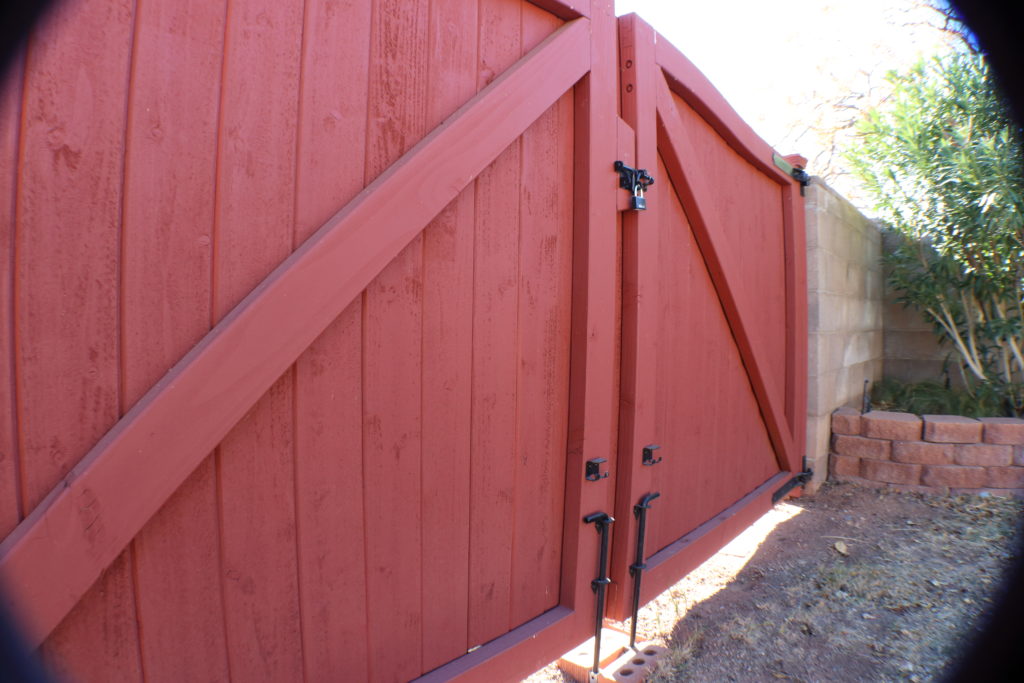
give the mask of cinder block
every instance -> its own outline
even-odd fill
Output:
[[[979,419],[984,428],[984,441],[991,444],[1024,445],[1024,419],[1003,417]]]
[[[1012,446],[984,444],[956,444],[954,454],[954,461],[959,465],[984,467],[1007,466],[1013,462],[1013,451]]]
[[[862,460],[861,473],[864,478],[888,483],[914,485],[919,483],[921,475],[922,466],[915,464],[905,464],[874,460]]]
[[[988,479],[985,486],[998,489],[1024,489],[1024,467],[1011,467],[991,467],[987,468]]]
[[[981,441],[983,424],[974,418],[946,415],[923,415],[924,439],[931,442],[950,443],[976,443]]]
[[[953,488],[980,488],[984,486],[987,479],[986,470],[982,467],[966,467],[954,465],[950,466],[923,466],[922,481],[927,486],[947,486]]]
[[[872,439],[863,437],[844,435],[835,435],[833,439],[833,451],[838,454],[855,457],[882,460],[889,460],[892,443],[886,440]]]
[[[897,441],[892,444],[891,459],[896,462],[911,464],[944,465],[954,464],[954,446],[950,444],[919,442],[921,441],[901,442]]]
[[[859,411],[851,407],[841,407],[832,412],[832,431],[834,434],[851,435],[859,435],[861,431],[861,415]]]
[[[862,435],[866,437],[904,441],[913,441],[921,439],[922,431],[922,422],[919,416],[908,413],[885,411],[871,411],[861,416]]]
[[[861,459],[857,457],[832,454],[830,456],[830,474],[831,478],[840,479],[860,476]]]

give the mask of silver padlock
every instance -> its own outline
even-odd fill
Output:
[[[630,206],[631,210],[646,210],[646,200],[644,196],[644,189],[642,185],[638,183],[634,187]]]

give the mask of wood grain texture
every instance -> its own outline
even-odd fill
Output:
[[[783,200],[786,265],[786,327],[787,331],[786,392],[786,411],[794,436],[806,433],[808,390],[808,359],[807,254],[805,219],[806,213],[804,196],[795,184],[783,189]],[[791,454],[789,466],[790,471],[797,472],[803,469],[802,457],[806,452],[798,451]]]
[[[131,568],[131,551],[126,549],[100,577],[78,604],[53,632],[38,652],[46,668],[56,680],[81,681],[109,681],[113,683],[130,683],[144,680],[139,653],[139,643]]]
[[[49,632],[140,528],[262,394],[362,289],[460,190],[587,70],[587,20],[578,20],[562,28],[427,137],[311,237],[193,349],[80,462],[68,487],[56,489],[0,545],[0,571],[16,591],[5,597],[26,615],[29,637],[36,643]],[[83,534],[74,501],[86,490],[102,503],[103,536]],[[221,137],[224,150],[236,143],[231,132]],[[173,457],[153,457],[154,452]]]
[[[476,232],[474,265],[472,428],[469,625],[469,643],[471,647],[487,642],[507,631],[510,614],[511,548],[516,440],[517,346],[521,166],[520,139],[511,144],[476,181]],[[521,3],[504,2],[481,5],[479,66],[484,85],[509,67],[521,55]]]
[[[364,297],[363,338],[363,421],[364,499],[366,535],[366,592],[368,605],[367,645],[371,681],[405,681],[422,673],[422,556],[421,419],[422,384],[423,234],[415,236],[367,287]],[[365,173],[368,180],[377,177],[427,132],[427,54],[428,2],[375,2],[371,32],[368,122]]]
[[[18,432],[14,385],[15,377],[14,352],[14,280],[15,212],[18,176],[18,145],[21,120],[24,73],[24,56],[23,51],[13,59],[0,93],[0,322],[0,537],[6,536],[22,519],[21,492],[19,482]]]
[[[15,241],[15,344],[23,515],[36,505],[116,421],[119,413],[119,261],[125,123],[133,18],[131,2],[67,2],[52,11],[46,27],[30,39],[27,53]],[[141,677],[129,553],[123,553],[39,650],[51,670],[81,672],[93,680],[132,681]],[[76,512],[85,533],[97,540],[110,531],[101,519],[101,504],[86,488],[77,495]],[[62,36],[58,42],[46,39],[48,30]]]
[[[565,453],[568,412],[568,376],[571,299],[572,211],[564,180],[572,175],[573,109],[570,95],[566,95],[523,134],[520,150],[523,168],[520,201],[518,339],[515,473],[513,507],[515,518],[511,548],[510,629],[520,625],[558,604],[559,596],[564,495]],[[523,45],[527,50],[556,28],[558,20],[526,4],[523,9]]]
[[[462,191],[424,231],[422,391],[422,564],[423,602],[423,670],[432,670],[467,652],[468,639],[470,484],[473,269],[475,210],[475,182]],[[477,92],[477,3],[432,3],[430,10],[430,57],[428,121],[442,120]]]
[[[633,514],[633,505],[644,495],[654,490],[658,473],[640,465],[642,449],[649,444],[660,443],[656,427],[658,400],[655,395],[657,364],[665,342],[661,335],[651,333],[667,313],[666,304],[670,293],[662,284],[660,270],[664,262],[659,219],[666,190],[657,181],[650,189],[648,210],[623,212],[622,267],[622,298],[620,363],[618,452],[615,464],[618,478],[615,517],[623,522],[616,530],[610,563],[613,582],[609,588],[609,611],[623,617],[631,607],[632,581],[627,569],[634,560],[637,527]],[[655,110],[653,28],[634,15],[619,19],[619,43],[620,95],[624,120],[633,129],[635,145],[633,152],[635,167],[648,169],[653,173],[658,164]],[[620,188],[615,194],[629,198],[630,193]]]
[[[667,174],[681,200],[697,242],[700,247],[735,338],[769,432],[779,463],[785,465],[788,453],[795,450],[794,439],[784,418],[784,395],[773,374],[767,371],[769,366],[764,353],[753,342],[751,334],[752,326],[744,319],[750,314],[734,291],[741,280],[735,258],[724,243],[720,226],[709,222],[715,214],[707,179],[684,164],[686,150],[694,148],[689,133],[680,121],[675,103],[665,82],[658,84],[658,107],[659,149],[663,156]],[[777,292],[774,298],[780,298],[784,292]]]
[[[617,363],[607,364],[608,357],[617,357],[619,269],[618,245],[621,239],[614,194],[606,191],[618,181],[609,159],[615,154],[618,101],[617,65],[614,53],[606,47],[616,43],[616,21],[611,1],[596,0],[592,3],[591,40],[588,46],[590,73],[574,90],[574,127],[573,250],[569,417],[560,605],[575,609],[577,642],[591,629],[596,610],[590,583],[599,542],[592,526],[583,524],[581,517],[597,510],[612,510],[616,473],[597,483],[584,481],[585,460],[596,457],[614,459],[617,421]]]
[[[209,330],[217,134],[225,2],[142,3],[135,20],[136,34],[126,142],[124,221],[121,256],[122,385],[122,412],[127,409]],[[208,458],[146,525],[133,543],[143,666],[149,681],[178,681],[228,677],[219,565],[219,529],[214,466]]]
[[[362,298],[355,299],[300,356],[295,366],[295,471],[298,562],[304,664],[308,680],[367,680],[365,567],[364,548],[362,434]],[[306,4],[299,114],[295,243],[302,243],[327,219],[361,190],[365,182],[362,165],[352,161],[364,157],[369,59],[370,3],[336,1]]]
[[[214,272],[213,314],[218,321],[293,250],[294,231],[295,153],[303,7],[302,1],[277,2],[268,0],[231,8],[228,17],[218,156]],[[286,371],[221,442],[217,455],[217,478],[221,525],[221,564],[227,644],[231,677],[248,681],[301,680],[303,671],[295,525],[293,376]]]
[[[671,192],[659,193],[661,246],[659,271],[662,302],[654,329],[662,347],[657,358],[654,389],[656,436],[663,462],[655,466],[656,488],[663,493],[651,510],[647,554],[653,554],[724,510],[780,470],[732,332],[683,206]],[[662,178],[669,174],[661,163],[657,169]]]
[[[786,345],[788,334],[786,322],[786,272],[784,210],[781,191],[792,183],[781,186],[771,177],[766,176],[727,145],[717,132],[678,96],[673,96],[680,122],[689,135],[687,166],[710,178],[727,178],[730,182],[705,183],[707,207],[704,211],[737,270],[744,275],[730,287],[742,310],[753,341],[767,364],[762,369],[780,391],[786,387]],[[735,192],[736,187],[743,188],[742,192]]]

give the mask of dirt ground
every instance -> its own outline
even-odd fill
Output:
[[[670,651],[648,682],[684,681],[941,681],[998,596],[1001,574],[1016,553],[1015,535],[1024,505],[1013,499],[971,496],[950,498],[841,484],[826,484],[817,494],[782,503],[713,558],[640,611],[638,630],[642,639],[669,645]],[[553,664],[525,680],[529,683],[570,682]]]

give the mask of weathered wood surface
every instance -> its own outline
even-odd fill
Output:
[[[19,291],[4,361],[23,390],[5,393],[6,439],[3,477],[9,534],[0,547],[0,567],[34,640],[58,673],[89,680],[152,679],[221,678],[292,680],[308,675],[402,681],[444,664],[559,605],[568,417],[573,207],[563,196],[574,161],[574,84],[590,68],[591,38],[586,18],[570,25],[527,2],[471,3],[242,4],[226,13],[224,4],[66,5],[52,49],[31,48],[23,76],[5,94],[3,150],[27,176],[4,175],[12,250],[3,251],[5,292]],[[102,87],[76,92],[74,52],[113,16],[122,33],[89,46]],[[511,494],[500,528],[481,530],[472,546],[472,511],[491,512],[496,492],[470,488],[491,468],[490,480]],[[490,387],[484,369],[488,360],[511,370],[510,383]],[[479,630],[471,635],[470,599],[486,595]],[[470,568],[497,559],[504,569],[471,578]],[[510,51],[487,53],[476,24],[487,21],[487,40]],[[496,284],[508,306],[489,308],[487,291]],[[494,391],[506,392],[508,405],[489,405]],[[472,418],[490,407],[496,426]],[[548,2],[565,17],[581,9]]]
[[[34,36],[0,99],[0,317],[0,509],[0,564],[9,602],[25,617],[30,637],[55,673],[77,680],[497,680],[529,672],[587,636],[595,615],[591,586],[599,538],[581,516],[602,509],[618,516],[612,570],[622,589],[636,531],[630,505],[646,490],[665,489],[652,518],[649,553],[663,547],[646,594],[702,556],[760,508],[800,426],[801,387],[791,381],[805,354],[793,330],[803,324],[793,289],[801,284],[794,185],[760,157],[765,147],[638,18],[615,21],[611,0],[333,1],[145,2],[68,0]],[[623,199],[611,161],[621,157],[658,175],[649,212],[618,214]],[[737,201],[715,184],[693,184],[678,147],[739,178],[750,200]],[[701,454],[660,469],[638,468],[639,446],[660,441],[691,444]],[[606,457],[607,480],[583,482],[584,462]],[[759,226],[755,248],[731,255],[751,223]],[[770,306],[750,311],[750,290],[772,291]],[[731,275],[737,268],[754,274],[746,290]],[[689,387],[709,385],[701,404]]]
[[[623,243],[622,375],[616,517],[630,520],[634,505],[649,491],[662,493],[648,513],[647,557],[659,552],[659,562],[645,578],[644,596],[653,597],[743,528],[734,521],[748,518],[767,503],[766,482],[780,482],[798,468],[803,431],[798,412],[804,376],[796,372],[807,352],[797,340],[806,334],[797,312],[800,262],[792,250],[803,245],[793,232],[804,227],[794,219],[794,180],[774,167],[771,149],[753,133],[687,59],[635,15],[619,18],[622,116],[636,134],[636,166],[651,170],[657,182],[647,191],[648,210],[625,213]],[[633,584],[628,571],[635,554],[635,524],[617,529],[614,542],[610,615],[628,617]],[[641,452],[647,444],[658,445],[659,465],[641,466]]]

